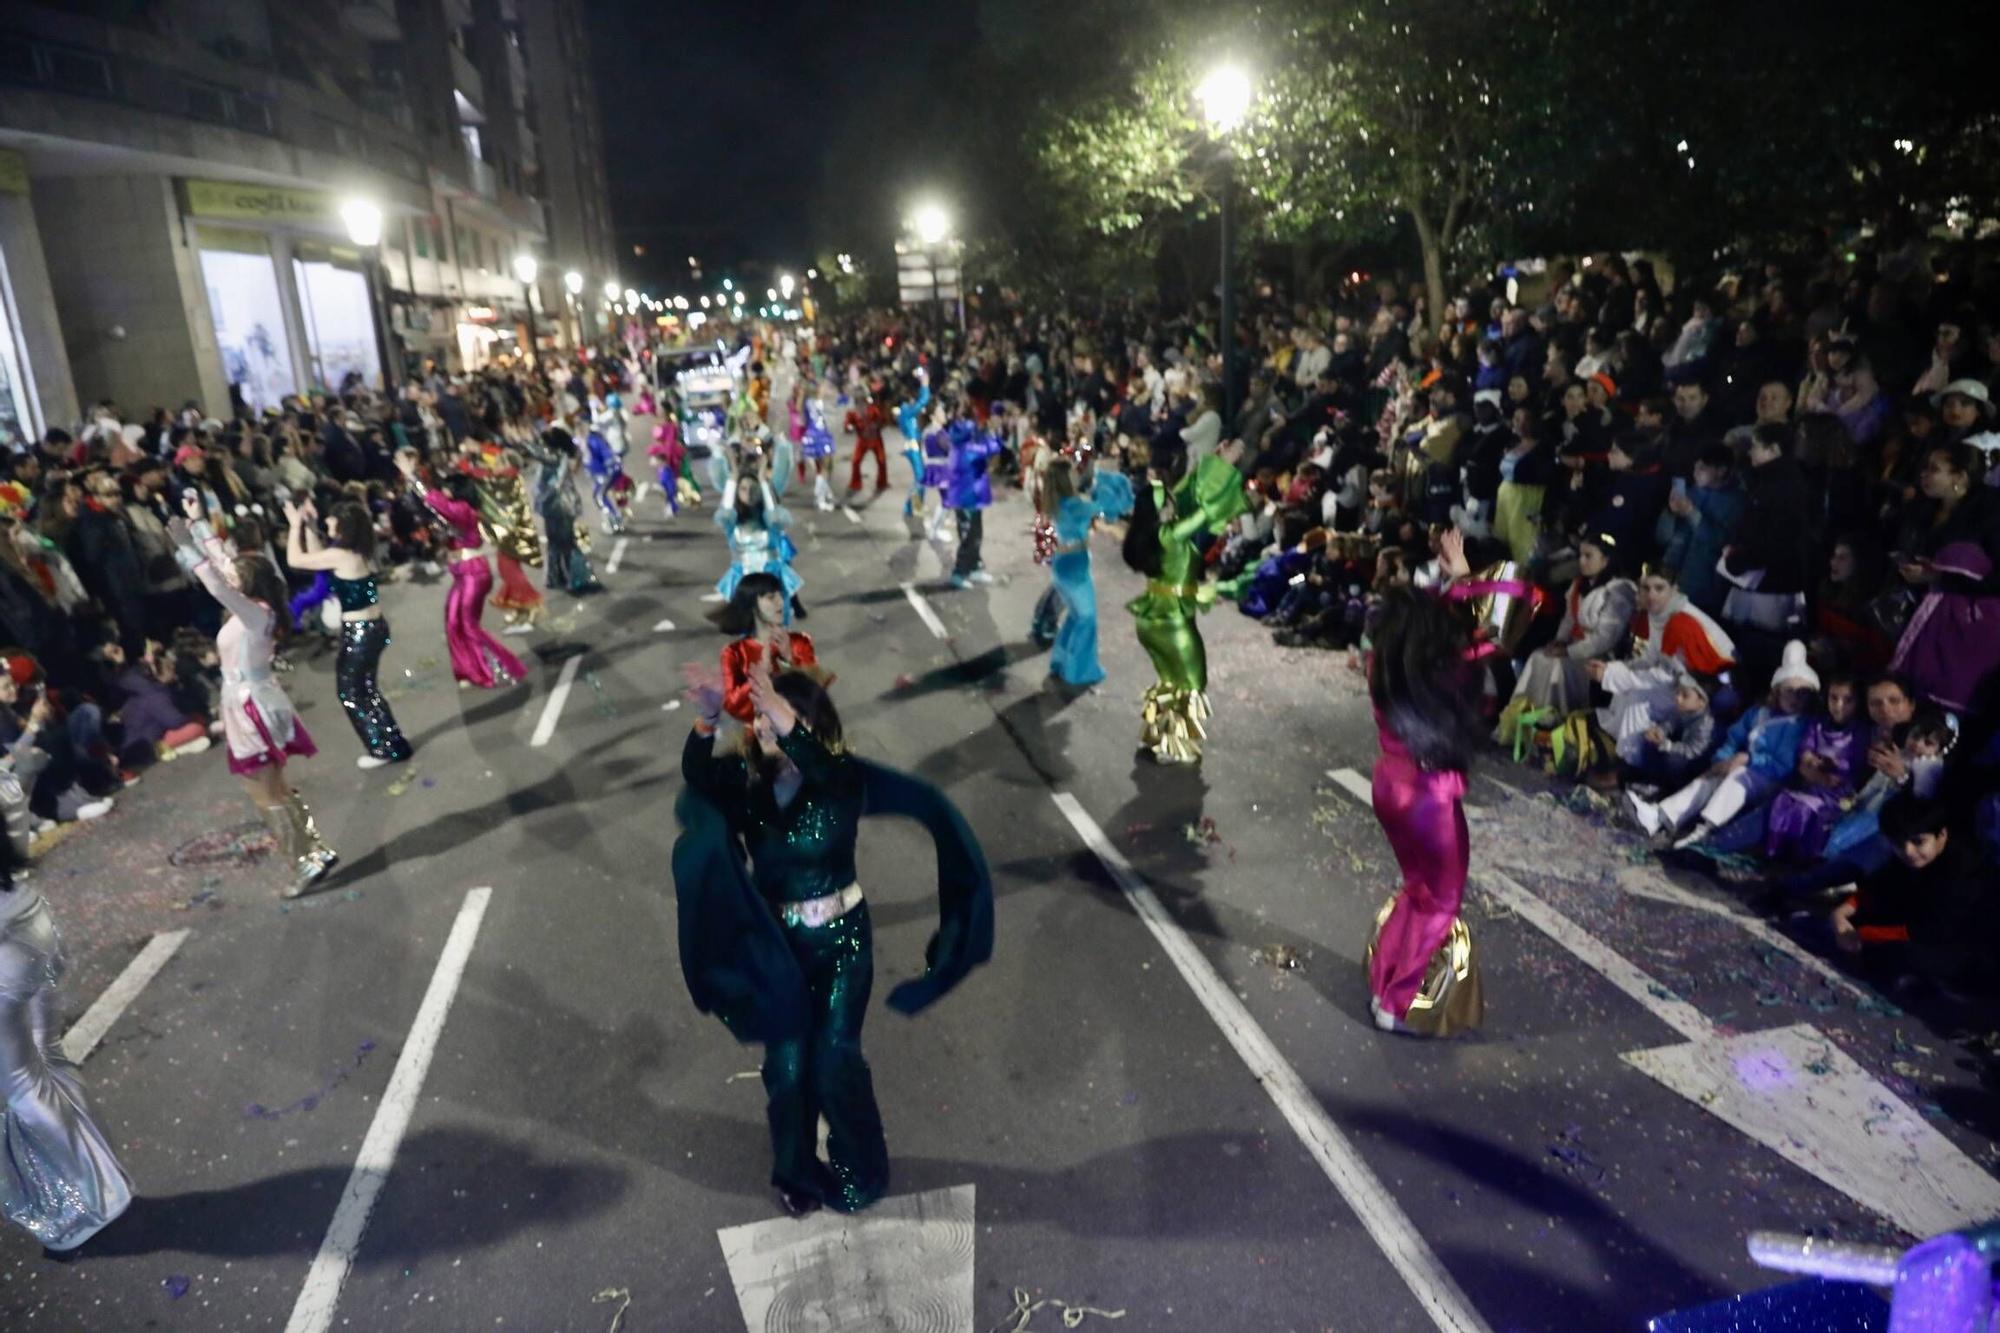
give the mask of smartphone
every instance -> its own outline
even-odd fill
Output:
[[[1685,478],[1675,478],[1672,484],[1672,496],[1674,500],[1683,501],[1687,500],[1687,483]]]

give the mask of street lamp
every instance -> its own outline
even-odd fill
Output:
[[[1221,149],[1222,178],[1220,189],[1220,305],[1219,336],[1222,352],[1224,423],[1233,423],[1236,412],[1236,386],[1235,307],[1232,241],[1233,156],[1226,139],[1245,120],[1254,94],[1248,73],[1232,61],[1211,69],[1194,91],[1211,134]]]
[[[603,286],[604,299],[608,302],[617,302],[621,291],[621,286],[616,278],[606,280]]]
[[[919,241],[927,247],[933,247],[940,244],[949,236],[951,229],[950,213],[940,204],[933,200],[918,204],[911,217],[911,226]]]
[[[393,389],[395,380],[390,361],[391,341],[384,330],[387,314],[383,291],[379,248],[383,233],[384,217],[381,207],[368,199],[356,197],[342,201],[338,211],[352,243],[363,251],[364,277],[367,285],[382,384],[385,391]]]
[[[535,256],[525,252],[516,255],[512,262],[513,273],[523,286],[527,318],[529,358],[531,363],[536,359],[539,339],[535,316],[535,283],[539,270],[539,265]]]
[[[564,285],[568,293],[573,297],[580,296],[584,285],[584,277],[579,271],[571,270],[564,274]]]
[[[782,293],[784,300],[789,301],[795,288],[795,280],[789,273],[781,273],[779,277],[779,288]]]

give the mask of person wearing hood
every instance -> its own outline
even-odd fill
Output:
[[[1902,633],[1889,670],[1907,675],[1925,699],[1948,711],[1964,715],[1971,711],[1982,686],[2000,667],[2000,594],[1992,590],[1993,559],[1983,547],[1968,540],[1945,545],[1926,565],[1931,578],[1929,589]]]
[[[1624,743],[1671,712],[1677,687],[1690,672],[1710,680],[1724,676],[1735,664],[1735,645],[1724,629],[1685,597],[1671,569],[1655,565],[1646,569],[1639,582],[1639,606],[1630,623],[1634,650],[1627,660],[1598,659],[1587,663],[1586,673],[1611,696],[1609,705],[1598,710],[1599,723],[1624,749]]]
[[[1705,842],[1718,830],[1742,814],[1766,805],[1794,772],[1811,705],[1820,690],[1820,678],[1807,662],[1805,643],[1795,640],[1786,644],[1780,666],[1772,679],[1770,701],[1744,714],[1731,729],[1704,775],[1657,803],[1629,793],[1627,800],[1630,817],[1658,848],[1686,849]],[[1696,821],[1692,830],[1683,833],[1690,820]]]
[[[1995,411],[1988,386],[1977,379],[1966,378],[1948,383],[1938,397],[1938,410],[1944,429],[1944,439],[1949,442],[1963,442],[1979,450],[1985,465],[1987,485],[1994,485],[2000,478],[2000,431],[1994,427]]]

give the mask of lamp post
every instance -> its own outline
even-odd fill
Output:
[[[527,316],[528,343],[530,351],[529,359],[532,366],[539,358],[539,342],[535,316],[535,282],[539,269],[538,261],[532,254],[520,253],[513,259],[514,276],[523,284]]]
[[[340,205],[339,212],[350,239],[362,254],[365,282],[368,290],[372,330],[377,349],[382,385],[385,395],[394,392],[396,380],[391,358],[393,341],[385,331],[387,313],[382,280],[379,249],[383,231],[384,216],[380,206],[364,198],[350,198]]]
[[[1233,153],[1227,140],[1247,114],[1253,94],[1249,77],[1240,65],[1225,63],[1209,71],[1195,91],[1203,116],[1220,148],[1222,175],[1220,190],[1220,306],[1219,333],[1223,362],[1224,423],[1233,423],[1236,412],[1236,378],[1235,301],[1232,242],[1234,176]]]
[[[579,270],[568,270],[564,276],[564,285],[570,322],[571,344],[572,352],[582,345],[582,323],[579,299],[584,287],[584,276]]]
[[[949,211],[939,202],[929,201],[917,205],[910,218],[911,231],[925,250],[932,281],[933,298],[941,314],[943,310],[939,263],[941,256],[955,252],[956,245],[951,236],[952,220]],[[959,272],[960,295],[958,310],[960,330],[964,332],[963,275]]]

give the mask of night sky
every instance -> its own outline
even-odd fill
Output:
[[[621,273],[669,291],[687,278],[687,255],[698,255],[711,276],[745,260],[804,265],[819,246],[864,250],[888,244],[904,201],[921,188],[951,191],[976,166],[956,160],[933,111],[954,57],[976,38],[980,5],[969,0],[595,0],[588,6],[593,62],[597,70]],[[646,245],[646,256],[634,258],[633,244]]]

